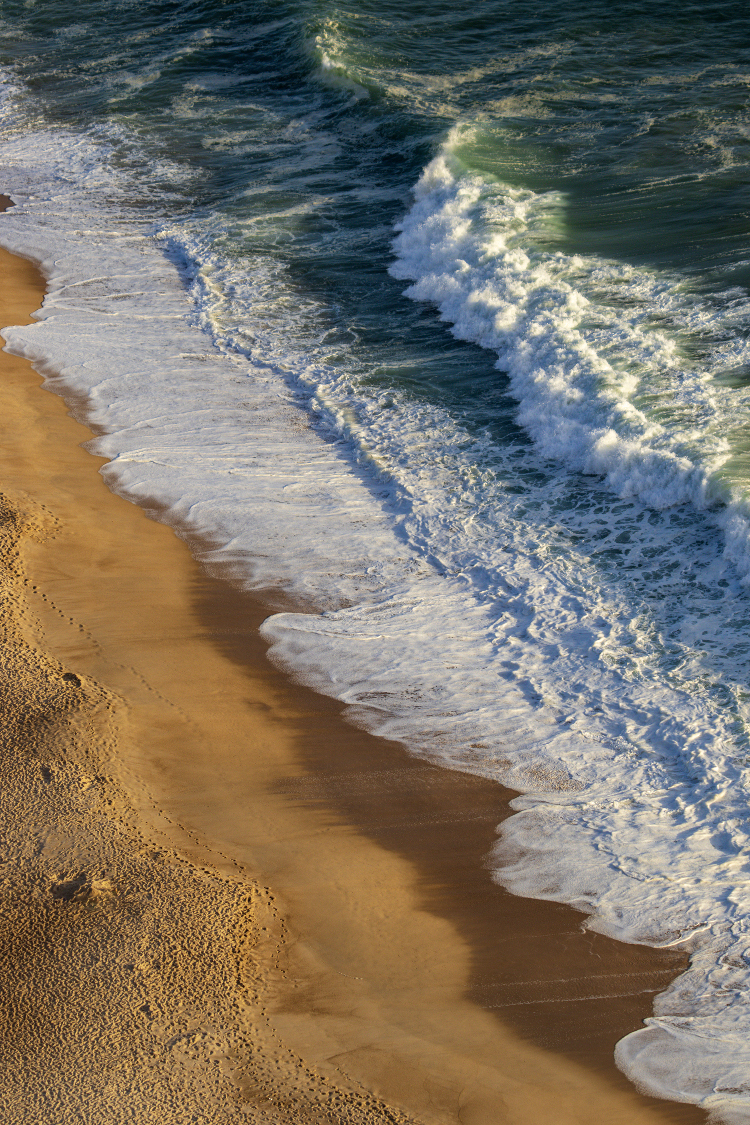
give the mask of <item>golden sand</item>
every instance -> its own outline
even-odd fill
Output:
[[[4,1121],[12,1125],[224,1122],[415,1122],[472,1125],[653,1125],[706,1120],[698,1110],[640,1096],[613,1068],[611,1046],[649,1013],[653,996],[684,963],[677,955],[619,944],[581,930],[582,916],[560,905],[515,899],[493,885],[482,860],[507,809],[499,786],[409,759],[404,750],[346,725],[339,705],[292,684],[266,662],[257,627],[268,610],[200,567],[175,532],[108,490],[96,470],[101,463],[80,446],[92,436],[25,361],[2,353],[0,386],[3,438],[0,454],[2,777],[0,836],[0,985]],[[43,297],[44,281],[31,265],[2,251],[2,324],[25,323]]]

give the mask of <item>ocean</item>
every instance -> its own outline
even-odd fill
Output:
[[[303,612],[273,611],[263,627],[274,660],[301,681],[346,703],[350,719],[436,763],[493,778],[519,793],[492,855],[496,880],[517,894],[569,903],[588,914],[587,927],[626,941],[689,950],[691,967],[656,999],[653,1017],[617,1045],[616,1062],[643,1091],[704,1106],[726,1122],[750,1122],[750,17],[739,3],[601,2],[326,0],[118,0],[4,0],[0,5],[0,186],[17,204],[0,217],[0,244],[39,263],[50,285],[38,324],[3,331],[9,350],[28,357],[89,421],[110,488],[149,507],[205,545],[202,558],[257,592],[280,590]]]

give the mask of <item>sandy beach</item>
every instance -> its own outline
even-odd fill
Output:
[[[52,372],[43,384],[28,362],[3,352],[0,394],[4,422],[0,466],[3,595],[2,848],[2,1059],[5,1121],[49,1123],[398,1122],[537,1125],[699,1123],[704,1112],[640,1095],[613,1066],[613,1044],[650,1014],[654,996],[686,965],[683,955],[621,944],[582,929],[584,916],[565,906],[514,898],[492,883],[485,861],[510,795],[492,782],[439,769],[347,724],[338,704],[293,683],[267,661],[258,629],[269,607],[237,590],[229,575],[207,574],[175,530],[108,490],[97,470],[103,462],[86,450],[85,405],[72,400]],[[2,324],[28,323],[43,299],[44,281],[32,264],[2,252]]]

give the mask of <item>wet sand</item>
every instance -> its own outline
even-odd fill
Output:
[[[32,728],[21,722],[4,742],[5,837],[27,857],[23,882],[9,890],[17,920],[33,898],[40,932],[25,938],[20,961],[0,943],[0,959],[25,993],[44,994],[56,1065],[5,1055],[26,1076],[10,1082],[18,1107],[8,1121],[73,1121],[91,1101],[91,1085],[113,1091],[85,1121],[136,1121],[397,1121],[489,1123],[702,1122],[698,1109],[642,1097],[612,1064],[613,1043],[650,1013],[653,997],[685,964],[681,955],[624,945],[582,930],[583,916],[567,907],[515,898],[494,885],[484,863],[510,796],[494,783],[430,766],[346,723],[339,705],[290,682],[268,663],[257,629],[269,609],[198,565],[174,531],[108,490],[95,470],[103,463],[80,447],[91,435],[22,359],[3,354],[0,393],[4,427],[0,481],[15,538],[3,555],[13,594],[3,600],[15,631],[4,643],[19,655],[5,678],[7,698],[39,697]],[[3,252],[2,323],[25,323],[42,298],[43,282],[32,266]],[[19,1006],[4,989],[17,1042],[40,1038],[30,1002]],[[101,1069],[81,1075],[81,1043],[110,1043],[104,1087]],[[99,974],[69,970],[77,963],[102,965]],[[99,945],[80,933],[95,918]],[[53,952],[64,929],[65,962]],[[67,1032],[74,997],[76,1035]]]

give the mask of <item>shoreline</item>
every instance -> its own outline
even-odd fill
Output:
[[[87,700],[78,727],[93,732],[43,766],[87,794],[98,791],[122,835],[120,853],[140,833],[156,883],[181,871],[182,921],[225,942],[224,963],[236,965],[226,1023],[236,1021],[224,1051],[227,1088],[208,1078],[215,1066],[190,1056],[192,1070],[166,1047],[152,1064],[162,1080],[192,1074],[185,1095],[212,1121],[317,1120],[493,1123],[700,1122],[707,1116],[695,1107],[641,1096],[613,1066],[613,1043],[650,1013],[652,999],[687,962],[683,955],[623,944],[581,930],[582,914],[558,904],[515,898],[493,884],[483,861],[507,808],[507,795],[496,783],[434,767],[344,722],[341,705],[295,684],[268,663],[257,628],[270,609],[202,570],[173,530],[108,490],[82,444],[93,435],[68,415],[56,381],[47,379],[45,396],[28,361],[2,353],[2,400],[9,437],[0,458],[0,487],[16,510],[32,507],[38,529],[21,540],[32,619],[22,607],[24,642],[74,679]],[[61,899],[81,873],[69,867],[46,890],[45,909],[102,917],[129,900],[110,871],[92,877]],[[12,301],[3,292],[3,324],[25,322],[45,291],[43,279],[27,261],[1,252]],[[171,1042],[176,1024],[146,1017],[150,1042]],[[180,962],[198,996],[207,962],[188,969],[189,955]],[[83,773],[86,751],[99,761],[93,779]],[[212,915],[204,885],[225,903]],[[165,1008],[174,979],[167,977],[160,993]]]

